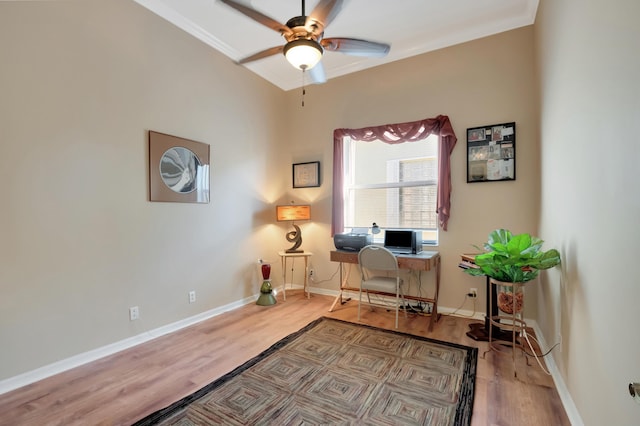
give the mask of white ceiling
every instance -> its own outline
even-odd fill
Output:
[[[464,42],[528,25],[533,24],[538,6],[538,0],[345,0],[341,11],[325,30],[325,37],[349,37],[386,43],[392,45],[389,55],[383,58],[365,58],[350,56],[335,52],[325,52],[322,61],[328,79]],[[134,0],[138,3],[224,54],[234,61],[271,47],[285,44],[284,38],[278,33],[245,16],[217,0]],[[302,86],[302,73],[290,65],[281,54],[242,65],[285,91]],[[301,15],[301,0],[238,0],[283,24],[290,18]],[[313,9],[319,0],[308,0],[305,7],[308,15]]]

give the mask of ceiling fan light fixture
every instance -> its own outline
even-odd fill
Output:
[[[305,39],[298,39],[287,43],[284,47],[283,52],[288,62],[295,67],[302,70],[308,70],[314,67],[321,59],[323,54],[323,50],[319,43],[313,40]]]

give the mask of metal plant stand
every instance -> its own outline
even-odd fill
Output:
[[[514,377],[517,377],[516,360],[516,353],[518,349],[522,351],[523,355],[526,355],[524,341],[526,338],[526,323],[523,319],[524,305],[524,287],[525,283],[504,282],[490,279],[491,284],[496,293],[497,315],[490,315],[489,318],[490,325],[489,330],[489,350],[485,352],[493,351],[502,354],[506,354],[511,353],[514,372]],[[494,330],[498,330],[501,339],[497,339],[494,335]],[[504,339],[505,332],[510,334],[511,340]],[[493,307],[494,300],[491,300],[490,312],[494,312]],[[528,366],[530,365],[528,357],[525,357]],[[512,349],[510,351],[506,350],[508,348]]]

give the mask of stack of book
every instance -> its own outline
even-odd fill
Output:
[[[462,254],[461,256],[461,260],[458,266],[463,269],[476,268],[478,268],[476,264],[475,263],[475,254]]]

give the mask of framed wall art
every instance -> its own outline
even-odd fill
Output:
[[[516,144],[516,127],[515,122],[505,123],[476,127],[467,129],[467,183],[494,181],[516,180],[515,152]]]
[[[320,186],[320,164],[319,160],[314,162],[310,162],[293,164],[292,168],[293,180],[293,188],[318,187]]]
[[[194,141],[149,130],[149,145],[150,201],[194,203],[208,203],[210,178],[209,174],[210,160],[210,148],[208,144]]]

